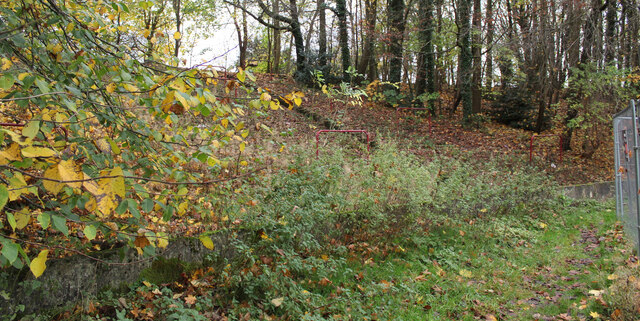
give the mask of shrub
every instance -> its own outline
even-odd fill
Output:
[[[497,94],[495,100],[492,105],[490,112],[491,117],[496,121],[514,128],[519,128],[531,130],[535,128],[537,117],[537,110],[533,103],[529,89],[523,83],[511,86],[510,85],[500,90]]]
[[[549,177],[544,176],[530,168],[525,167],[519,168],[513,166],[514,160],[500,159],[491,161],[485,164],[480,164],[467,161],[463,162],[449,159],[444,159],[440,161],[443,165],[437,180],[437,187],[432,208],[434,212],[451,216],[484,215],[481,213],[487,213],[494,216],[515,214],[520,213],[524,210],[543,209],[548,208],[555,198],[555,190]]]

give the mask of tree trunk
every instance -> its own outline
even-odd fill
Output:
[[[434,91],[434,74],[435,64],[432,41],[433,29],[433,20],[432,16],[433,4],[432,0],[420,0],[419,4],[420,20],[419,22],[420,26],[420,49],[418,53],[415,90],[416,97],[428,91],[430,93]]]
[[[277,28],[273,28],[273,52],[272,56],[273,58],[271,73],[278,74],[280,70],[279,71],[281,56],[281,32],[278,28],[280,27],[280,21],[277,19],[273,19],[273,23]],[[280,14],[279,4],[280,0],[273,0],[272,9],[275,14]]]
[[[371,67],[375,64],[374,53],[375,24],[377,15],[377,0],[365,0],[365,40],[364,40],[362,56],[359,62],[357,72],[364,75],[366,72],[368,81],[373,81],[375,78],[375,70]]]
[[[239,56],[239,62],[238,64],[240,68],[246,68],[246,54],[248,45],[248,41],[246,15],[246,11],[241,9],[242,15],[242,21],[238,23],[237,12],[234,12],[233,19],[236,30],[238,40]],[[246,9],[246,0],[243,0],[242,7]]]
[[[393,83],[400,83],[401,81],[403,56],[403,38],[405,26],[404,12],[405,8],[404,0],[388,0],[388,18],[390,30],[390,42],[389,51],[390,55],[389,64],[389,81]]]
[[[299,16],[297,7],[296,0],[289,0],[290,11],[291,17],[291,29],[292,35],[294,39],[294,43],[296,51],[296,73],[295,78],[299,80],[303,80],[308,78],[306,64],[306,57],[305,52],[304,41],[299,20]]]
[[[486,20],[487,32],[486,39],[487,49],[486,56],[485,60],[486,60],[485,86],[490,90],[493,86],[493,57],[492,53],[493,43],[494,28],[493,13],[493,0],[487,0],[486,9]]]
[[[617,13],[616,2],[612,0],[608,0],[607,3],[606,26],[605,39],[605,64],[611,63],[614,59],[615,55],[615,44],[616,40],[615,37],[616,25]]]
[[[327,38],[326,23],[325,0],[317,0],[317,7],[319,11],[319,40],[318,38],[319,46],[319,51],[318,64],[321,68],[327,65]]]
[[[459,29],[458,34],[458,45],[460,50],[459,61],[459,91],[463,109],[463,122],[467,123],[472,113],[472,57],[470,38],[470,14],[471,0],[458,0],[458,12],[457,16]]]
[[[348,34],[347,23],[347,15],[346,4],[345,0],[336,0],[336,12],[338,20],[339,36],[339,40],[341,52],[342,76],[344,81],[350,81],[349,73],[346,71],[351,67],[350,60],[350,55]]]
[[[481,0],[474,0],[473,27],[474,32],[473,35],[472,53],[473,59],[473,74],[472,79],[473,83],[472,88],[472,113],[481,113],[481,88],[482,62],[481,58],[482,44],[481,40],[482,30],[481,20],[482,16],[481,9]]]
[[[181,0],[172,0],[172,4],[175,16],[176,32],[181,33],[182,16],[181,13]],[[174,38],[175,42],[174,55],[177,58],[179,55],[179,51],[181,44],[181,37],[177,37],[179,38]]]

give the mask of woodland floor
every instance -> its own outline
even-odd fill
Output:
[[[413,153],[429,158],[442,151],[435,146],[455,146],[458,150],[472,154],[476,158],[489,158],[498,154],[507,154],[522,162],[529,162],[531,137],[536,133],[531,131],[513,128],[488,120],[472,128],[466,128],[461,125],[462,116],[459,108],[456,114],[439,114],[429,119],[405,113],[398,113],[395,108],[379,103],[367,101],[366,97],[361,105],[348,104],[337,98],[330,98],[319,90],[306,89],[301,108],[327,119],[331,119],[343,129],[355,129],[366,130],[373,136],[372,140],[393,137],[400,145],[405,146]],[[533,164],[554,177],[560,185],[572,185],[613,180],[613,166],[612,142],[604,142],[591,158],[582,157],[580,151],[581,133],[577,132],[572,143],[573,150],[564,152],[560,161],[558,136],[562,130],[555,128],[541,133],[534,143]],[[282,113],[271,113],[267,122],[274,130],[298,142],[305,140],[313,142],[316,130],[327,129],[322,124],[296,112],[285,109]],[[290,78],[268,75],[258,75],[258,84],[269,89],[273,93],[286,93],[297,87]],[[443,94],[438,103],[444,109],[452,105],[451,95]],[[484,109],[488,108],[488,103],[483,101]]]

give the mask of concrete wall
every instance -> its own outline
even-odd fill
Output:
[[[602,201],[615,198],[615,182],[601,182],[599,183],[594,183],[579,185],[571,186],[567,186],[563,187],[563,193],[568,197],[576,199],[589,199],[602,200]]]

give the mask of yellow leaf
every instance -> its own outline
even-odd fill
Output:
[[[8,148],[2,151],[0,151],[0,165],[5,165],[12,161],[20,161],[22,158],[20,154],[20,146],[16,143],[12,143]]]
[[[464,277],[467,278],[471,278],[473,276],[471,272],[465,269],[463,269],[459,271],[459,274]]]
[[[271,99],[271,97],[269,93],[265,92],[263,92],[260,97],[260,100],[263,101],[270,101]]]
[[[28,194],[29,192],[26,186],[27,186],[25,179],[21,173],[15,173],[13,177],[9,181],[8,190],[9,188],[9,200],[14,201],[19,198],[21,194]]]
[[[273,110],[278,110],[280,108],[279,104],[275,102],[273,101],[274,100],[270,101],[270,108]]]
[[[542,223],[539,223],[540,228],[545,229],[547,226],[547,224],[540,222]]]
[[[4,129],[0,129],[0,131],[5,133],[10,136],[10,137],[12,141],[17,143],[21,146],[27,146],[31,145],[31,139],[29,139],[18,134],[12,131]]]
[[[242,68],[238,68],[239,71],[238,72],[236,76],[239,81],[241,82],[245,82],[246,76],[244,70]]]
[[[93,197],[91,197],[85,204],[85,209],[90,212],[92,212],[96,210],[97,208],[97,203],[95,198]]]
[[[221,123],[224,128],[227,128],[228,127],[228,123],[229,123],[228,119],[223,119],[222,118]]]
[[[94,208],[94,204],[88,204],[92,201],[87,202],[86,206],[88,210],[91,208],[99,210],[100,217],[106,217],[114,211],[125,194],[125,185],[122,171],[118,166],[117,168],[100,172],[100,176],[117,176],[115,177],[100,179],[97,184],[93,181],[86,181],[82,183],[82,186],[94,196],[95,200],[95,208]],[[84,174],[84,179],[90,179],[90,176]]]
[[[20,230],[24,228],[29,224],[31,217],[29,214],[27,209],[25,208],[23,211],[15,213],[16,226],[17,227],[15,228]]]
[[[610,280],[614,280],[618,279],[618,276],[615,274],[611,274],[607,277],[609,281]]]
[[[176,31],[173,36],[175,40],[177,40],[181,39],[181,33],[177,31]]]
[[[84,175],[79,165],[75,163],[75,161],[71,159],[67,160],[63,160],[58,163],[57,168],[59,175],[59,179],[63,181],[78,181],[83,179]],[[82,182],[64,182],[72,188],[82,188]]]
[[[601,318],[600,317],[599,313],[598,313],[594,311],[592,312],[590,312],[590,316],[595,319]]]
[[[174,91],[170,91],[165,97],[162,102],[161,105],[163,112],[167,113],[173,104],[175,100],[175,93]]]
[[[44,177],[49,179],[56,180],[56,181],[43,180],[43,187],[52,194],[57,195],[62,189],[64,185],[57,181],[61,181],[60,174],[59,175],[58,165],[51,165],[44,173]]]
[[[129,84],[125,84],[123,85],[126,90],[130,92],[137,92],[139,91],[138,87],[134,86],[136,85]]]
[[[198,238],[207,249],[212,250],[214,249],[214,244],[210,237],[203,235]]]
[[[159,232],[155,235],[157,235],[157,246],[160,248],[166,248],[168,245],[169,244],[168,237],[165,232]]]
[[[302,99],[300,98],[294,98],[294,103],[298,106],[300,106],[302,102]]]
[[[186,98],[179,92],[175,94],[175,98],[181,103],[186,110],[188,110],[190,107],[190,105]]]
[[[1,63],[2,61],[2,70],[5,70],[9,69],[12,65],[12,64],[11,60],[6,58],[2,58]]]
[[[92,178],[85,173],[83,173],[83,178],[84,182],[82,182],[82,186],[90,193],[95,196],[101,193],[100,186],[94,181],[89,179],[91,179]]]
[[[115,83],[111,83],[105,87],[107,88],[106,89],[107,93],[111,94],[115,92],[116,86],[116,84]]]
[[[144,38],[148,38],[149,34],[150,36],[150,31],[149,29],[145,29],[143,32],[143,36]]]
[[[42,250],[38,255],[37,257],[33,259],[30,265],[30,269],[35,277],[37,278],[41,276],[46,268],[46,262],[49,250]]]
[[[244,152],[244,151],[246,147],[246,145],[243,141],[239,146],[240,152]]]
[[[55,155],[56,155],[56,151],[53,150],[45,147],[41,147],[29,146],[22,149],[21,152],[24,157],[32,158],[39,157],[51,157]]]

